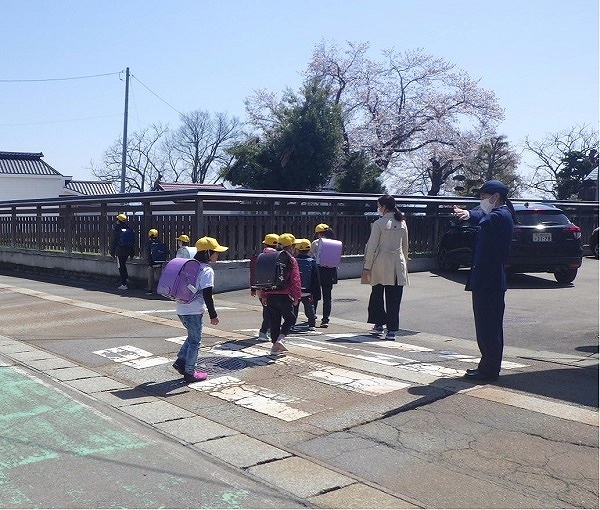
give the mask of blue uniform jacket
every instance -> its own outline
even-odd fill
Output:
[[[473,251],[473,259],[470,273],[466,286],[467,291],[486,289],[499,290],[506,290],[506,284],[505,265],[507,261],[513,233],[513,221],[511,213],[505,205],[494,209],[489,213],[485,213],[479,206],[469,211],[470,215],[469,222],[480,227],[476,235]]]

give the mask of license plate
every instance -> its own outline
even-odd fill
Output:
[[[552,242],[552,233],[533,233],[533,241],[536,242]]]

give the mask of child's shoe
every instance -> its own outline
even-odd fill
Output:
[[[269,338],[266,332],[264,332],[260,331],[258,336],[258,340],[264,341],[268,341],[269,339]]]
[[[289,350],[286,348],[285,343],[285,337],[279,337],[279,338],[273,345],[270,352],[271,355],[279,355],[284,353]]]
[[[198,382],[206,380],[208,375],[207,373],[195,371],[193,374],[184,373],[184,378],[185,382],[190,383]]]
[[[396,338],[396,331],[388,331],[385,337],[386,340],[390,340],[394,341]]]
[[[380,335],[382,332],[383,334],[384,329],[382,325],[374,325],[372,329],[370,331],[371,334],[376,335]]]

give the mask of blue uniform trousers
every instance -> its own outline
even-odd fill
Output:
[[[478,346],[481,353],[481,360],[478,368],[481,374],[494,377],[499,375],[503,351],[503,319],[505,307],[505,290],[485,289],[472,291],[472,300],[477,340]]]

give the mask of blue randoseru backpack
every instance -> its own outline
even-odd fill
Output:
[[[312,264],[314,259],[310,257],[306,258],[297,257],[296,260],[298,264],[299,268],[301,282],[301,286],[302,290],[308,290],[311,286],[313,265]]]
[[[150,256],[153,264],[157,264],[166,262],[168,258],[168,250],[167,245],[163,243],[158,241],[153,241],[150,246]]]
[[[133,246],[135,243],[135,234],[130,227],[121,227],[119,233],[118,242],[117,240],[119,246]]]

